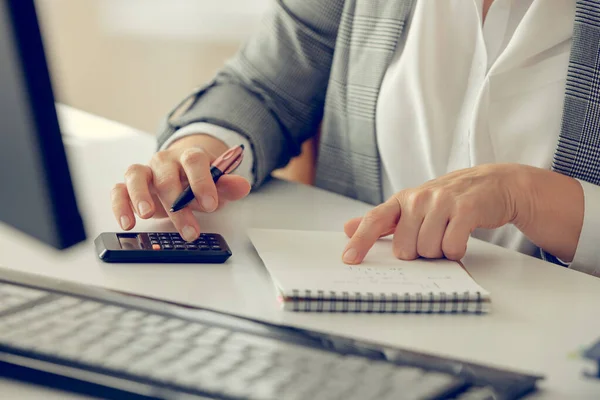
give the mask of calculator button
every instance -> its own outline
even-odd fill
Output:
[[[172,243],[175,244],[184,244],[186,243],[182,240],[173,240]]]
[[[174,249],[174,246],[169,244],[164,245],[162,246],[164,250],[170,250]]]
[[[152,249],[155,250],[161,250],[161,248],[160,244],[152,244]]]
[[[170,233],[169,236],[173,238],[181,239],[181,236],[177,233]]]
[[[198,250],[198,246],[191,244],[190,244],[185,247],[189,250]]]
[[[206,245],[207,243],[206,241],[202,240],[197,240],[193,242],[194,244],[199,245]]]
[[[149,238],[154,239],[155,239],[159,236],[155,234],[150,233],[152,234],[148,234]]]
[[[211,250],[213,250],[220,251],[221,249],[221,247],[219,246],[214,245],[216,246],[211,246]]]
[[[203,251],[211,249],[209,248],[211,247],[204,245],[200,246],[199,245],[199,249]]]
[[[180,250],[186,249],[185,248],[185,246],[183,245],[175,245],[175,249]]]
[[[154,239],[152,239],[151,242],[151,244],[159,244],[159,241]]]

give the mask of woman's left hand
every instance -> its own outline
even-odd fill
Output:
[[[497,228],[509,223],[515,223],[520,208],[533,203],[527,201],[521,204],[531,196],[524,187],[521,177],[529,171],[531,167],[516,164],[492,164],[478,166],[453,172],[428,182],[416,188],[404,190],[397,193],[384,203],[374,208],[363,217],[350,220],[345,224],[345,232],[351,238],[343,254],[343,261],[349,264],[359,264],[379,237],[393,234],[393,249],[395,257],[405,260],[411,260],[420,257],[459,260],[465,255],[467,242],[471,233],[477,228]]]

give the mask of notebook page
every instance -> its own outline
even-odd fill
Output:
[[[247,233],[275,283],[284,295],[291,296],[293,290],[306,291],[324,291],[326,296],[328,292],[373,293],[400,294],[469,292],[474,293],[479,291],[484,296],[489,296],[488,292],[476,283],[458,263],[447,260],[427,260],[401,261],[393,256],[391,239],[381,239],[373,247],[361,265],[351,266],[344,264],[340,258],[349,239],[341,232],[303,231],[264,229],[251,229]]]

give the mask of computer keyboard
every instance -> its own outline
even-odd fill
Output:
[[[205,310],[193,310],[149,300],[135,298],[93,288],[44,280],[19,273],[18,279],[5,280],[8,273],[2,270],[0,281],[0,375],[50,385],[107,398],[145,398],[186,399],[190,398],[265,399],[458,399],[463,400],[492,399],[517,399],[534,390],[539,377],[494,369],[397,349],[388,349],[335,336],[266,324]],[[393,361],[385,354],[394,354]]]

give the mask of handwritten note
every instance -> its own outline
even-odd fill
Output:
[[[438,291],[441,287],[438,281],[443,281],[452,280],[452,276],[445,274],[439,274],[425,277],[416,281],[412,278],[410,271],[405,273],[406,268],[400,267],[392,267],[386,268],[376,267],[344,266],[339,271],[332,279],[332,283],[336,285],[369,285],[373,284],[384,286],[386,285],[385,292],[389,291],[391,285],[395,290],[408,291],[413,291],[417,290],[423,292]]]

